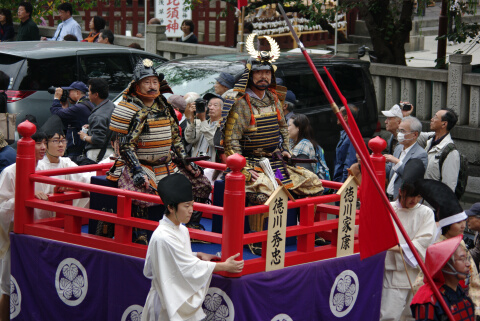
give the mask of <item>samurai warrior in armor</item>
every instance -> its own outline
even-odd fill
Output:
[[[266,37],[270,44],[271,52],[255,51],[253,44],[254,33],[247,40],[246,48],[251,56],[247,62],[242,76],[236,84],[232,93],[227,95],[222,114],[225,153],[227,157],[235,153],[243,155],[247,162],[243,172],[245,176],[247,197],[252,204],[264,204],[274,190],[274,184],[260,167],[259,162],[263,158],[267,158],[276,177],[280,179],[283,185],[297,196],[319,196],[323,191],[322,183],[315,174],[302,168],[287,165],[284,160],[290,158],[288,128],[282,108],[286,93],[286,88],[276,85],[275,78],[276,66],[271,64],[280,56],[279,47],[272,38]]]
[[[110,130],[118,133],[120,141],[120,157],[107,174],[107,178],[112,181],[118,181],[119,188],[150,193],[156,188],[159,181],[166,176],[180,171],[191,180],[201,182],[191,182],[197,187],[202,186],[196,189],[195,201],[203,201],[207,199],[211,190],[211,186],[200,170],[194,168],[187,159],[179,131],[178,121],[173,108],[162,94],[172,92],[162,74],[157,74],[150,59],[144,59],[137,64],[134,70],[134,79],[123,94],[123,99],[113,111],[110,124]],[[154,204],[137,201],[135,203],[141,209]],[[195,219],[199,223],[201,215]]]

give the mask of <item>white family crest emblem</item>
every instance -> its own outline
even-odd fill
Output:
[[[271,321],[293,321],[293,320],[289,315],[281,313],[283,314],[281,314],[276,315],[274,318],[273,317]]]
[[[88,290],[88,279],[86,271],[82,264],[77,259],[72,258],[65,259],[58,265],[55,278],[55,284],[57,293],[62,301],[69,306],[78,306],[84,299]]]
[[[142,314],[143,310],[143,307],[139,305],[131,305],[125,310],[122,316],[121,321],[141,321]]]
[[[20,313],[21,309],[21,305],[22,297],[20,289],[17,282],[15,278],[11,275],[10,294],[10,319],[14,319]]]
[[[234,308],[233,303],[229,297],[225,292],[218,288],[214,287],[210,287],[205,298],[203,305],[203,309],[206,316],[205,321],[233,321],[235,316]]]
[[[330,308],[332,313],[337,317],[342,317],[348,314],[352,309],[356,301],[358,295],[359,289],[359,283],[358,278],[354,271],[348,270],[344,270],[341,274],[337,276],[331,290],[329,301]]]

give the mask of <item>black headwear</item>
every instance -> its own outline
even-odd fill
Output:
[[[439,181],[428,179],[424,179],[416,182],[416,187],[420,194],[429,204],[435,208],[437,217],[439,221],[439,226],[437,230],[437,235],[441,228],[467,219],[467,216],[460,205],[454,192],[445,184]]]
[[[185,202],[193,201],[192,186],[189,180],[183,175],[179,173],[174,173],[176,174],[169,175],[159,181],[157,188],[159,195],[165,206]]]
[[[57,133],[64,136],[64,128],[63,123],[61,119],[58,115],[51,115],[40,129],[40,131],[45,133],[48,136],[53,136]]]
[[[136,65],[133,72],[134,76],[134,81],[137,82],[147,77],[153,76],[158,77],[159,81],[161,81],[165,78],[163,74],[157,74],[157,73],[153,65],[153,61],[149,59],[142,59],[144,60],[139,60]]]
[[[411,159],[409,160],[408,160],[404,167],[403,178],[403,183],[401,187],[402,189],[407,185],[414,187],[416,182],[423,179],[425,172],[425,167],[423,162],[419,159]]]

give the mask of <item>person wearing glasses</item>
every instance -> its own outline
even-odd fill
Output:
[[[433,245],[428,248],[426,256],[426,266],[431,274],[436,286],[450,310],[454,320],[475,320],[475,303],[465,290],[463,289],[461,284],[467,281],[470,275],[469,271],[471,266],[467,251],[461,245],[462,237],[458,236]],[[412,300],[411,311],[414,318],[419,321],[424,320],[447,320],[448,318],[440,303],[435,296],[430,285],[423,285]]]
[[[387,162],[386,167],[386,174],[389,179],[386,192],[390,200],[395,200],[398,196],[400,187],[403,183],[404,167],[408,160],[413,159],[420,159],[424,164],[425,168],[427,168],[428,160],[427,152],[422,147],[417,144],[417,140],[421,132],[422,127],[421,123],[416,117],[408,116],[402,120],[397,131],[397,139],[399,144],[395,149],[393,155],[387,154],[385,156]]]
[[[67,157],[63,157],[67,147],[67,140],[62,130],[50,129],[52,130],[46,129],[47,137],[47,148],[45,156],[38,164],[37,170],[43,170],[76,167],[79,166]],[[87,172],[85,173],[80,173],[64,175],[54,176],[56,178],[73,181],[81,183],[90,183],[90,177],[96,173],[92,172]],[[76,191],[77,189],[61,186],[55,186],[41,183],[44,194],[60,193],[68,191]],[[89,198],[83,198],[81,199],[77,199],[73,201],[73,206],[88,208],[89,206]]]
[[[465,229],[468,216],[466,212],[462,208],[455,194],[447,184],[431,179],[424,179],[417,182],[416,187],[423,198],[427,202],[434,208],[438,221],[436,235],[434,237],[435,243],[441,242],[458,236],[463,234]],[[480,277],[474,260],[469,253],[463,240],[459,244],[466,251],[469,262],[469,274],[470,276],[468,280],[460,280],[460,285],[472,300],[475,306],[475,315],[480,318]],[[421,287],[424,283],[424,274],[420,272],[413,286],[414,293]]]

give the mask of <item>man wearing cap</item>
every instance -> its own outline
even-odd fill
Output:
[[[276,66],[271,64],[278,58],[279,53],[274,49],[269,52],[258,52],[250,49],[249,52],[252,56],[246,63],[244,72],[236,84],[232,95],[227,96],[222,113],[225,154],[227,157],[237,152],[247,158],[246,165],[242,171],[245,176],[246,184],[246,195],[251,204],[263,204],[275,189],[274,184],[275,178],[270,178],[258,166],[260,160],[265,167],[267,159],[275,176],[281,180],[284,186],[297,195],[319,195],[324,191],[321,182],[315,174],[305,169],[287,165],[282,161],[291,157],[289,146],[288,126],[283,115],[283,103],[275,81],[275,74]],[[251,229],[260,230],[264,227],[260,221],[260,225]],[[275,48],[275,43],[273,39],[270,47]],[[249,44],[247,47],[253,48],[253,44]],[[250,37],[248,43],[254,40]]]
[[[203,320],[206,315],[201,308],[209,287],[213,272],[222,271],[233,273],[240,273],[245,265],[243,260],[238,261],[234,260],[241,255],[238,253],[228,258],[223,262],[216,262],[222,259],[214,255],[192,251],[188,229],[183,225],[189,221],[193,211],[193,202],[192,185],[186,177],[178,173],[167,176],[158,182],[158,192],[162,201],[166,207],[165,213],[158,226],[154,232],[148,246],[143,273],[147,278],[152,280],[150,289],[144,306],[141,321],[198,320]]]
[[[399,189],[403,182],[404,168],[406,163],[411,159],[419,159],[423,162],[425,169],[427,166],[427,154],[423,148],[419,146],[416,142],[421,132],[422,126],[421,122],[416,117],[408,116],[402,120],[398,128],[397,141],[398,139],[399,144],[395,149],[393,155],[387,154],[385,156],[387,164],[386,165],[386,174],[389,179],[389,183],[386,192],[390,200],[395,200],[399,194]]]
[[[387,146],[386,153],[392,155],[398,143],[397,136],[397,131],[400,124],[403,118],[403,115],[400,106],[396,103],[390,110],[386,111],[382,111],[382,114],[387,117],[385,120],[386,130],[392,134],[387,142]]]
[[[184,138],[184,136],[186,125],[186,120],[185,113],[186,107],[187,105],[184,97],[180,95],[173,95],[169,96],[167,101],[171,104],[173,108],[179,112],[182,116],[181,117],[177,117],[181,131],[182,138]]]
[[[220,77],[215,78],[216,82],[214,86],[215,93],[218,95],[222,96],[224,93],[233,88],[235,82],[233,76],[227,73],[223,72],[218,76]]]
[[[475,231],[474,247],[469,250],[472,257],[478,270],[479,265],[480,261],[480,239],[479,235],[480,229],[480,201],[471,206],[471,208],[465,211],[468,217],[467,222],[469,230]]]
[[[68,87],[56,88],[53,103],[50,109],[51,114],[59,116],[62,121],[64,126],[67,130],[66,139],[67,137],[67,156],[71,158],[74,162],[83,153],[85,145],[85,141],[81,140],[78,132],[82,130],[83,125],[88,124],[88,119],[94,107],[86,95],[88,92],[88,88],[82,81],[75,81]],[[71,103],[60,101],[64,90],[68,90],[68,99]]]
[[[287,91],[284,104],[283,107],[283,114],[284,112],[286,122],[288,123],[289,119],[294,115],[293,109],[294,110],[296,102],[296,97],[294,93],[290,90],[287,90]]]
[[[447,316],[439,301],[434,294],[432,288],[434,286],[438,289],[455,320],[464,320],[475,321],[475,316],[474,312],[475,306],[471,299],[464,291],[459,283],[469,278],[470,261],[468,258],[468,254],[460,244],[463,236],[459,236],[431,245],[427,250],[425,266],[430,273],[435,284],[426,284],[421,287],[413,298],[411,305],[411,311],[416,320],[448,320]]]

